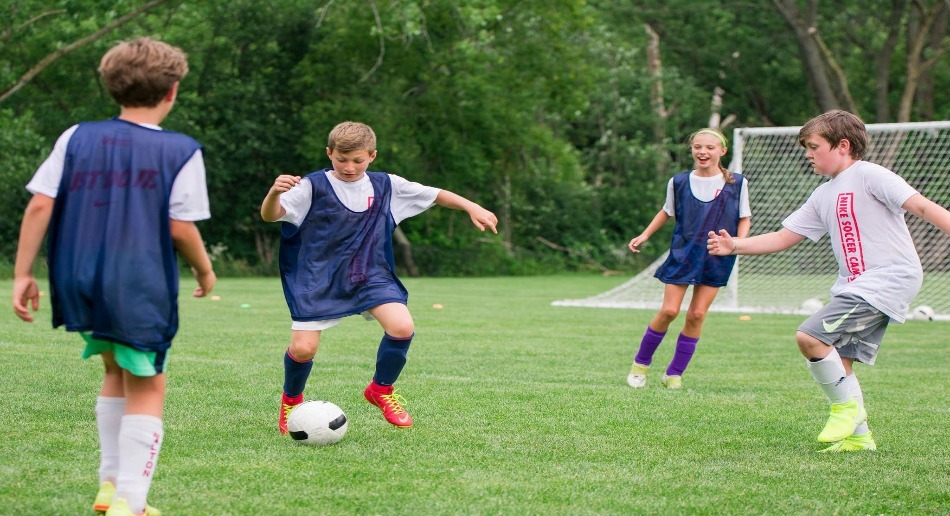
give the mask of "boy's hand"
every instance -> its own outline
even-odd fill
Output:
[[[637,247],[641,245],[649,239],[642,234],[632,239],[628,245],[628,247],[631,251],[635,253],[639,253],[641,251]]]
[[[199,273],[196,269],[191,268],[195,278],[198,282],[199,286],[194,290],[193,295],[195,297],[203,297],[208,295],[212,290],[216,282],[216,275],[214,271],[210,270],[204,273]]]
[[[718,235],[711,230],[708,234],[707,248],[710,255],[725,256],[733,254],[736,250],[736,243],[726,230],[720,230]]]
[[[498,222],[497,217],[491,212],[477,205],[469,213],[469,214],[474,225],[483,231],[487,228],[491,229],[493,233],[497,234],[496,226]]]
[[[28,308],[31,308],[35,313],[39,308],[39,293],[37,284],[34,277],[30,276],[19,277],[14,279],[13,292],[12,298],[14,313],[22,320],[28,322],[34,322],[34,319]],[[29,301],[30,307],[27,307]]]
[[[280,194],[288,191],[301,182],[301,176],[286,175],[286,174],[277,177],[271,189],[271,193],[275,193]]]

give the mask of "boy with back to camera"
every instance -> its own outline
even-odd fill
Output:
[[[827,233],[839,266],[839,275],[831,290],[831,301],[800,325],[797,332],[797,343],[811,374],[831,403],[830,416],[817,441],[832,444],[821,451],[835,453],[877,449],[868,427],[863,393],[851,366],[856,361],[873,365],[889,321],[903,323],[909,306],[921,287],[923,275],[922,267],[903,215],[907,211],[950,234],[950,212],[923,196],[892,171],[861,159],[868,147],[868,136],[863,122],[851,113],[835,110],[815,117],[800,129],[799,140],[815,172],[830,179],[815,189],[803,206],[787,217],[779,231],[746,238],[734,238],[723,230],[709,233],[708,251],[716,255],[760,255],[784,250],[808,238],[816,242]]]
[[[47,245],[53,326],[80,333],[86,343],[83,356],[101,355],[106,371],[95,409],[100,448],[99,489],[92,508],[111,516],[139,514],[157,515],[161,513],[146,503],[164,435],[162,422],[169,348],[178,328],[178,268],[175,249],[188,261],[199,284],[193,296],[206,296],[217,281],[195,222],[210,217],[201,147],[193,138],[158,127],[175,104],[179,83],[188,71],[186,55],[180,49],[145,37],[113,46],[103,57],[98,68],[105,87],[121,108],[118,118],[77,124],[63,133],[26,188],[33,194],[23,216],[14,272],[13,307],[17,316],[30,323],[39,305],[39,290],[31,269],[49,229]]]
[[[388,423],[404,429],[414,422],[403,406],[404,400],[393,387],[406,362],[408,349],[414,334],[414,323],[407,306],[407,291],[395,274],[392,233],[402,220],[423,212],[435,204],[467,212],[475,226],[483,231],[487,228],[496,233],[497,218],[494,214],[471,201],[451,192],[408,181],[394,174],[366,171],[377,155],[375,134],[369,126],[355,122],[342,122],[329,133],[326,151],[333,166],[304,176],[279,175],[261,204],[263,221],[283,221],[279,259],[282,285],[292,320],[292,339],[284,354],[284,385],[278,421],[279,432],[287,434],[287,417],[292,409],[303,402],[303,392],[311,371],[322,331],[337,325],[343,317],[359,314],[379,322],[384,332],[378,348],[375,373],[364,391],[365,398],[380,409]]]

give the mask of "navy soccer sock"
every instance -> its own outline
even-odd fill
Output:
[[[313,364],[313,360],[298,361],[292,357],[288,348],[285,353],[284,358],[285,380],[283,389],[286,396],[290,398],[296,398],[303,392],[310,374]]]
[[[377,355],[376,370],[374,377],[374,382],[380,385],[388,386],[394,384],[398,378],[407,360],[407,353],[411,343],[414,334],[406,338],[396,338],[384,333],[380,343]]]

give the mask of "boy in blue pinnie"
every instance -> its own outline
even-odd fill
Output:
[[[379,321],[384,333],[379,345],[374,376],[364,391],[365,398],[380,409],[388,422],[400,428],[411,427],[412,419],[403,407],[404,401],[395,391],[393,385],[403,369],[414,332],[414,323],[407,306],[408,293],[395,274],[392,234],[398,223],[435,205],[466,211],[477,228],[483,231],[487,228],[496,233],[497,218],[493,213],[454,193],[408,181],[396,175],[366,170],[377,156],[375,134],[369,126],[355,122],[342,122],[330,131],[326,152],[333,166],[304,176],[279,175],[262,203],[261,212],[264,221],[283,221],[279,261],[282,285],[292,320],[292,338],[283,358],[285,376],[278,423],[280,433],[287,433],[287,417],[293,408],[303,402],[303,392],[312,368],[322,331],[338,324],[343,317],[358,314]]]
[[[92,508],[111,516],[160,513],[146,502],[164,438],[163,408],[166,385],[165,370],[173,337],[177,333],[179,279],[176,249],[191,266],[199,285],[193,296],[206,297],[217,280],[194,221],[210,218],[201,145],[190,137],[158,127],[175,104],[180,81],[188,71],[187,56],[179,49],[147,37],[117,44],[104,55],[98,68],[106,89],[122,108],[117,119],[80,123],[63,133],[26,188],[33,194],[22,220],[14,274],[13,305],[16,315],[28,323],[34,321],[29,309],[38,310],[39,294],[32,268],[48,228],[47,254],[54,326],[81,333],[86,343],[83,358],[101,355],[106,371],[95,409],[100,448],[99,489]]]

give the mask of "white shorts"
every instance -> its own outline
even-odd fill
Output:
[[[332,319],[316,321],[292,321],[292,330],[297,331],[321,331],[338,325],[342,321],[342,317],[336,319]],[[369,311],[365,311],[360,314],[368,321],[372,321],[376,319]]]

